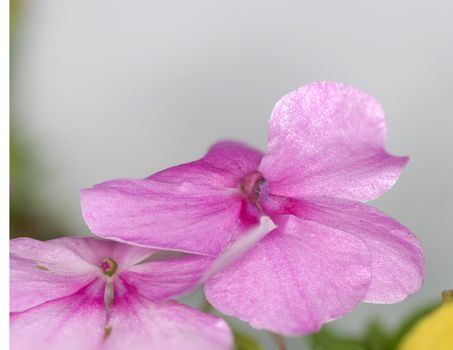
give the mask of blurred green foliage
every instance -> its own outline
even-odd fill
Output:
[[[388,330],[380,322],[375,320],[370,322],[361,334],[357,336],[348,336],[332,329],[334,327],[328,326],[323,327],[320,332],[305,337],[305,339],[312,350],[397,350],[402,339],[412,328],[418,321],[439,306],[439,303],[434,303],[416,311],[407,318],[400,326],[393,330]],[[253,338],[243,333],[236,329],[233,329],[235,344],[235,350],[264,350],[264,348]],[[436,350],[434,349],[425,349],[428,350]]]
[[[432,311],[432,310],[440,304],[436,303],[418,310],[412,314],[395,330],[389,331],[379,321],[374,321],[370,322],[362,334],[356,337],[351,337],[345,336],[334,331],[329,326],[325,327],[318,333],[308,336],[308,341],[312,350],[395,350],[404,336],[414,325],[417,321]]]
[[[17,28],[18,24],[17,25],[18,20],[20,17],[21,9],[23,4],[23,0],[10,0],[10,38],[13,39],[13,35],[17,32],[13,29]]]
[[[32,148],[28,143],[20,139],[16,129],[11,129],[10,136],[10,234],[11,238],[22,236],[32,237],[38,239],[48,239],[63,236],[65,232],[64,226],[46,212],[45,206],[41,205],[37,196],[37,189],[40,185],[41,173],[39,165],[35,163]]]
[[[65,230],[63,225],[45,211],[45,207],[39,201],[37,194],[37,190],[40,186],[43,176],[43,172],[36,160],[39,159],[33,151],[33,147],[26,139],[21,131],[22,129],[16,111],[16,102],[13,98],[11,101],[10,132],[10,236],[13,238],[20,236],[26,236],[38,239],[48,239],[58,237],[65,234]],[[23,0],[10,0],[10,26],[11,86],[12,90],[14,86],[15,60],[14,59],[16,38],[20,25],[21,13],[21,9],[23,5]]]
[[[348,336],[333,330],[331,326],[324,326],[320,332],[310,335],[305,338],[312,350],[396,350],[403,338],[421,318],[432,312],[435,308],[439,306],[439,303],[434,303],[416,311],[407,318],[400,326],[393,330],[389,330],[376,320],[370,322],[361,334],[357,336]],[[233,330],[235,342],[235,350],[265,350],[255,339],[237,330]],[[428,350],[436,350],[434,349],[425,349]]]
[[[233,333],[235,344],[235,350],[264,350],[262,346],[253,338],[243,333],[233,329]]]

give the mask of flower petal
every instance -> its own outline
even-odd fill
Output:
[[[156,181],[175,183],[180,183],[187,182],[204,186],[211,186],[215,188],[236,187],[241,178],[247,173],[257,169],[263,156],[262,152],[242,143],[233,141],[222,141],[213,145],[202,159],[192,162],[172,167],[151,175],[147,178]]]
[[[188,293],[194,288],[201,283],[201,279],[203,275],[213,262],[215,258],[202,256],[184,256],[176,258],[157,261],[151,261],[132,266],[121,273],[121,277],[129,287],[154,302],[178,297]]]
[[[300,335],[319,330],[322,324],[339,317],[353,308],[365,295],[371,278],[369,270],[370,265],[368,252],[362,240],[348,234],[310,222],[305,222],[291,215],[278,217],[277,222],[278,228],[266,236],[237,261],[207,281],[205,290],[207,298],[216,308],[225,313],[249,322],[252,326],[287,335]]]
[[[78,240],[74,238],[63,238],[42,242],[27,238],[18,238],[10,241],[10,253],[11,257],[10,268],[10,308],[12,312],[22,311],[50,300],[73,294],[95,279],[97,268],[84,259],[76,248],[84,244],[84,240]]]
[[[266,216],[261,216],[260,220],[260,224],[254,227],[250,230],[234,241],[214,260],[209,269],[204,272],[201,281],[204,282],[209,278],[224,269],[238,259],[266,235],[274,230],[276,226],[270,217]]]
[[[132,349],[136,350],[155,349],[184,350],[232,349],[232,336],[226,323],[222,320],[174,302],[152,303],[133,291],[116,300],[110,309],[108,318],[103,302],[98,283],[94,283],[73,295],[48,302],[23,312],[11,314],[10,328],[11,350],[35,349],[40,350],[77,350],[81,349],[94,350],[115,350]]]
[[[123,270],[138,263],[155,254],[158,252],[157,250],[129,245],[95,237],[74,237],[72,238],[62,238],[70,240],[77,241],[80,250],[80,254],[88,261],[95,266],[98,267],[101,261],[105,258],[111,258],[117,263],[119,268]]]
[[[10,336],[11,350],[26,350],[30,349],[43,350],[74,350],[85,349],[90,350],[99,349],[104,335],[104,328],[106,316],[104,308],[101,300],[94,300],[85,291],[81,291],[73,295],[47,302],[31,309],[20,313],[12,313],[10,321]]]
[[[260,170],[269,182],[271,193],[291,197],[306,195],[320,195],[366,201],[378,197],[393,186],[408,161],[408,157],[394,157],[385,152],[386,126],[384,114],[380,105],[374,98],[353,87],[338,83],[326,82],[318,82],[300,88],[283,97],[276,105],[270,118],[268,152],[263,158]]]
[[[190,184],[177,185],[149,180],[113,180],[82,191],[82,209],[84,218],[90,229],[95,234],[105,238],[152,248],[181,251],[209,255],[216,255],[221,251],[235,231],[240,229],[239,213],[242,206],[237,194],[232,191],[221,190]]]
[[[206,255],[216,255],[223,249],[234,234],[247,229],[240,220],[242,198],[238,186],[241,175],[256,167],[261,159],[261,153],[239,143],[223,142],[213,146],[206,156],[200,160],[168,169],[158,173],[144,180],[114,180],[97,185],[90,189],[82,190],[81,197],[83,217],[93,233],[103,237],[147,247],[188,252]]]
[[[148,261],[130,267],[125,271],[122,272],[121,277],[126,285],[126,289],[136,291],[150,300],[154,302],[182,296],[198,285],[205,282],[208,278],[220,271],[236,260],[267,234],[273,230],[276,226],[269,217],[263,216],[260,221],[260,225],[256,226],[244,234],[231,244],[216,258],[203,256],[186,256],[155,261],[152,258]]]
[[[10,271],[11,311],[15,312],[22,311],[50,300],[70,295],[81,289],[99,276],[99,264],[103,258],[109,257],[115,260],[121,269],[140,262],[155,251],[148,249],[127,245],[92,237],[65,237],[46,241],[40,241],[27,238],[14,239],[10,241],[10,252],[11,256]]]
[[[225,321],[186,306],[175,302],[153,303],[138,295],[123,300],[117,305],[113,306],[109,325],[111,332],[105,342],[106,349],[113,350],[133,349],[138,350],[158,349],[179,350],[223,350],[232,349],[232,335]]]
[[[304,220],[310,220],[335,229],[350,233],[362,239],[367,246],[371,257],[372,279],[369,289],[364,301],[375,303],[394,303],[402,300],[419,289],[422,284],[424,276],[424,260],[420,243],[414,234],[408,229],[390,217],[371,207],[358,202],[337,199],[319,198],[307,198],[298,204],[298,208],[293,210]]]

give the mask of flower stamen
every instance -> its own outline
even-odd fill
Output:
[[[103,259],[99,265],[101,269],[104,274],[110,277],[112,277],[115,273],[117,271],[118,265],[114,260],[108,257],[107,257]]]
[[[240,189],[243,194],[253,203],[259,207],[259,201],[260,197],[261,187],[266,181],[262,173],[258,171],[254,170],[246,174],[242,179],[240,185]]]

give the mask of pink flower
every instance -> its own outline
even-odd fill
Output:
[[[210,258],[190,256],[160,261],[153,259],[157,251],[94,238],[58,238],[45,242],[22,238],[12,240],[10,245],[11,255],[11,349],[18,350],[33,349],[44,350],[90,350],[99,349],[112,350],[169,349],[173,350],[232,349],[232,338],[228,327],[224,321],[167,299],[187,292],[197,283]]]
[[[236,142],[222,142],[214,145],[203,159],[167,169],[142,180],[113,180],[82,191],[81,201],[84,218],[92,231],[97,235],[144,246],[162,248],[215,256],[259,222],[259,218],[264,215],[271,217],[277,227],[232,264],[208,280],[205,290],[208,300],[222,312],[250,322],[253,326],[289,335],[298,335],[318,330],[322,324],[339,317],[349,311],[359,302],[392,303],[400,301],[420,288],[424,273],[424,260],[418,240],[408,229],[379,211],[361,203],[377,198],[393,186],[408,161],[408,157],[393,157],[385,151],[386,125],[382,108],[374,98],[353,87],[337,83],[319,82],[303,87],[284,96],[273,109],[269,124],[269,142],[266,154]]]

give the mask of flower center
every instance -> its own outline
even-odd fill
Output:
[[[258,171],[254,170],[246,174],[242,179],[240,185],[240,189],[243,194],[252,202],[259,208],[259,203],[261,188],[266,181],[262,173]]]
[[[106,257],[101,261],[99,265],[101,269],[104,274],[110,277],[112,277],[115,273],[117,271],[118,265],[114,260],[108,257]]]

